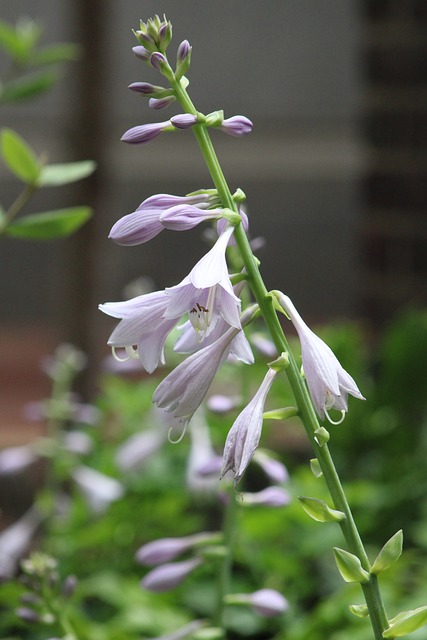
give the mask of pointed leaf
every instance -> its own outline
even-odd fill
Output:
[[[0,21],[0,47],[4,49],[12,58],[19,58],[22,53],[22,43],[20,38],[14,28],[4,21]]]
[[[383,638],[394,638],[403,636],[412,632],[427,624],[427,605],[413,610],[411,610],[399,613],[396,617],[389,621],[389,627],[383,633]]]
[[[362,618],[368,617],[369,613],[368,608],[366,604],[361,604],[363,605],[350,605],[349,608],[351,612],[352,613],[356,616]]]
[[[298,409],[295,407],[284,407],[286,408],[281,408],[268,411],[263,413],[263,419],[272,420],[284,420],[298,415]]]
[[[338,522],[346,518],[344,513],[340,511],[332,509],[323,501],[315,498],[307,497],[301,497],[297,498],[306,513],[317,522]]]
[[[363,583],[369,581],[369,573],[361,567],[361,563],[358,557],[342,549],[334,547],[334,552],[335,560],[339,571],[345,582],[356,582]]]
[[[47,186],[58,186],[70,183],[84,178],[90,175],[95,170],[96,164],[92,161],[82,161],[76,162],[46,165],[47,166],[42,167],[40,175],[37,182],[40,187]]]
[[[41,65],[56,64],[64,62],[78,60],[81,54],[81,46],[71,43],[61,43],[45,47],[34,52],[31,61],[32,66]]]
[[[310,460],[310,467],[313,474],[317,479],[323,475],[319,462],[317,458],[314,458]]]
[[[5,233],[10,236],[24,239],[43,240],[48,240],[66,236],[72,233],[82,226],[89,218],[92,212],[89,207],[82,206],[72,208],[40,213],[30,215],[21,218],[6,228]]]
[[[402,553],[403,537],[403,533],[400,529],[383,547],[377,557],[371,569],[371,573],[378,574],[386,570],[398,560]]]
[[[40,168],[37,156],[29,145],[15,132],[11,129],[5,127],[1,132],[0,143],[2,156],[5,162],[14,175],[24,182],[32,184],[36,181],[40,172]]]
[[[328,442],[330,438],[330,435],[328,431],[323,427],[319,427],[319,428],[315,430],[315,439],[319,445],[320,446],[322,446]]]
[[[56,82],[59,76],[55,71],[50,70],[45,72],[35,73],[21,77],[15,80],[4,84],[0,89],[0,103],[9,103],[32,98],[49,90]]]

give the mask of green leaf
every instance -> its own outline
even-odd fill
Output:
[[[323,501],[315,498],[301,496],[298,499],[305,512],[317,522],[337,522],[342,521],[346,517],[344,513],[340,511],[332,509]]]
[[[0,47],[4,49],[11,57],[16,59],[20,57],[23,49],[21,40],[15,29],[7,23],[3,21],[0,21]]]
[[[360,605],[350,605],[349,608],[351,612],[352,613],[357,617],[364,618],[369,616],[369,613],[368,608],[366,604],[362,604]]]
[[[390,567],[398,560],[402,553],[403,537],[403,533],[400,529],[383,547],[375,560],[370,573],[378,574],[386,570]]]
[[[295,407],[284,407],[286,408],[281,408],[273,410],[268,411],[263,413],[263,419],[270,420],[285,420],[298,415],[298,409]]]
[[[389,621],[389,626],[382,634],[384,638],[391,638],[400,637],[412,632],[427,624],[427,605],[413,610],[406,611],[400,613],[394,618]]]
[[[76,162],[46,165],[42,168],[37,182],[40,187],[49,186],[59,186],[80,180],[90,175],[95,170],[96,166],[95,162],[91,161],[82,161]]]
[[[31,61],[31,66],[56,64],[71,61],[79,60],[82,51],[80,46],[72,43],[62,43],[45,47],[34,52]]]
[[[40,168],[37,156],[32,149],[17,133],[10,129],[5,128],[1,130],[0,139],[0,146],[2,155],[5,162],[14,175],[24,182],[32,184],[37,180],[40,172]]]
[[[55,71],[50,70],[43,72],[35,73],[21,77],[13,81],[4,84],[0,89],[0,103],[8,103],[33,98],[49,90],[56,82],[59,76]]]
[[[334,552],[335,560],[339,571],[345,582],[355,582],[364,583],[369,580],[369,573],[361,567],[361,563],[358,557],[342,549],[334,547]]]
[[[8,226],[5,231],[7,235],[18,238],[38,240],[48,240],[66,236],[71,234],[79,228],[90,218],[92,211],[89,207],[82,206],[77,207],[40,213],[34,214],[20,218],[15,223]]]

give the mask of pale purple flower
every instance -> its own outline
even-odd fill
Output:
[[[145,544],[137,550],[135,557],[136,561],[147,566],[152,566],[166,563],[174,559],[193,548],[203,544],[207,544],[218,540],[218,533],[202,532],[197,534],[181,537],[165,538],[156,540]]]
[[[31,446],[27,445],[23,445],[21,446],[16,446],[7,448],[0,451],[0,476],[19,473],[23,471],[36,461],[37,457]]]
[[[249,134],[252,130],[253,124],[249,119],[244,116],[240,115],[236,115],[227,119],[224,119],[219,127],[220,130],[227,134],[231,136],[238,137]]]
[[[162,446],[166,439],[166,433],[162,430],[157,428],[134,434],[123,443],[118,449],[116,453],[115,459],[118,466],[122,472],[126,472],[133,471],[140,468],[147,459],[148,459]]]
[[[113,349],[120,348],[125,348],[129,357],[139,357],[143,366],[151,374],[157,367],[159,362],[164,363],[163,349],[167,336],[177,323],[180,316],[172,318],[164,318],[165,311],[169,304],[169,297],[165,291],[160,291],[142,295],[127,301],[106,303],[99,306],[100,310],[109,315],[121,319],[119,323],[109,338],[108,343]]]
[[[228,396],[220,394],[213,394],[207,401],[206,405],[208,409],[214,413],[221,414],[225,414],[230,412],[234,410],[241,402],[240,396]]]
[[[94,444],[92,438],[87,434],[81,431],[73,430],[64,433],[63,438],[63,445],[66,450],[73,453],[81,455],[88,455],[92,451]]]
[[[160,407],[172,413],[186,425],[202,402],[220,366],[227,356],[231,342],[240,330],[231,326],[220,338],[213,343],[191,355],[177,366],[160,384],[154,392],[153,401]]]
[[[254,460],[263,470],[270,480],[276,484],[283,484],[288,481],[289,477],[286,467],[278,460],[272,457],[265,451],[258,448],[254,456]]]
[[[222,477],[228,470],[233,470],[235,483],[237,484],[248,466],[258,446],[262,429],[264,406],[267,396],[277,372],[269,368],[256,394],[236,419],[228,434],[224,448]]]
[[[162,67],[166,64],[167,64],[167,61],[165,57],[162,53],[158,52],[154,52],[150,57],[150,62],[153,67],[161,71]]]
[[[218,219],[221,215],[221,209],[215,209],[205,210],[190,204],[181,204],[174,207],[168,208],[161,213],[159,219],[163,227],[172,230],[179,231],[183,231],[191,229],[203,222],[213,219]]]
[[[218,488],[218,475],[200,473],[200,470],[203,470],[216,456],[212,443],[210,435],[210,430],[206,422],[202,408],[201,406],[196,412],[190,424],[190,450],[187,461],[186,484],[191,493],[204,496],[215,493]]]
[[[15,572],[18,566],[19,561],[27,551],[35,533],[43,519],[39,512],[33,506],[16,522],[3,530],[0,534],[0,580],[10,578]]]
[[[219,318],[223,318],[227,324],[237,328],[241,328],[240,317],[240,300],[235,294],[229,277],[225,254],[228,242],[233,232],[233,227],[228,227],[218,239],[212,248],[195,266],[190,273],[178,286],[165,289],[171,299],[164,315],[164,318],[180,316],[189,312],[189,319],[197,334],[202,340],[213,330]]]
[[[289,604],[285,597],[276,590],[268,589],[262,589],[250,594],[249,602],[258,614],[267,617],[271,617],[282,614],[289,608]]]
[[[197,116],[193,114],[184,113],[186,114],[179,114],[175,116],[171,117],[170,121],[173,125],[175,127],[179,129],[185,129],[189,128],[193,126],[197,123]]]
[[[243,505],[250,506],[257,505],[255,506],[278,507],[282,507],[288,505],[291,499],[289,492],[278,486],[271,486],[257,492],[247,492],[240,494]]]
[[[194,226],[204,220],[206,215],[208,220],[211,216],[204,212],[204,207],[208,204],[210,196],[205,193],[201,194],[188,196],[178,196],[167,194],[158,194],[145,199],[139,206],[136,211],[126,215],[119,219],[113,226],[108,237],[120,245],[127,246],[131,246],[147,242],[156,236],[167,226],[161,222],[160,217],[178,206],[186,206],[194,207],[193,218],[197,212],[201,217],[192,225]],[[180,218],[175,212],[175,220]]]
[[[312,331],[307,326],[295,308],[289,297],[280,292],[274,292],[281,306],[290,318],[299,336],[301,345],[303,370],[314,406],[320,418],[328,417],[328,410],[334,408],[342,412],[343,416],[348,409],[348,394],[362,400],[365,399],[360,392],[354,380],[344,369],[330,348]]]
[[[150,123],[148,124],[135,126],[128,130],[122,135],[121,140],[130,144],[144,144],[150,142],[163,133],[166,129],[171,127],[171,122],[169,120],[159,123]]]
[[[107,509],[111,503],[121,498],[125,492],[121,482],[94,469],[82,465],[75,468],[72,473],[72,477],[81,491],[93,513],[101,513]]]
[[[177,63],[179,64],[185,61],[191,53],[192,47],[191,47],[189,42],[185,39],[186,40],[182,41],[178,47],[177,52]]]
[[[144,95],[151,95],[156,93],[168,91],[163,87],[159,86],[146,82],[134,82],[127,87],[131,90]]]
[[[264,356],[270,359],[277,358],[277,350],[273,342],[264,335],[260,333],[252,333],[251,336],[251,342],[254,347]]]
[[[141,582],[142,586],[149,591],[158,592],[163,592],[174,588],[183,582],[187,576],[191,574],[196,568],[202,564],[201,558],[192,558],[180,562],[168,563],[158,566],[147,574]]]

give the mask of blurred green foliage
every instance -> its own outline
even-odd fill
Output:
[[[156,426],[150,398],[158,380],[143,376],[119,377],[108,374],[103,377],[97,404],[101,414],[99,426],[90,431],[96,445],[84,463],[124,482],[126,496],[110,505],[108,511],[94,516],[76,489],[70,488],[71,507],[66,516],[55,518],[39,540],[40,547],[58,559],[62,577],[75,573],[80,581],[70,605],[70,616],[82,640],[134,640],[159,636],[182,626],[193,619],[211,616],[215,598],[215,565],[209,563],[174,590],[160,595],[144,591],[138,583],[146,571],[133,560],[136,549],[147,541],[169,536],[177,536],[221,528],[222,508],[217,500],[205,500],[188,492],[185,480],[189,445],[188,439],[175,446],[167,442],[136,471],[120,474],[114,458],[118,446],[131,435]],[[370,337],[364,327],[354,324],[322,327],[319,332],[354,376],[367,402],[350,401],[349,413],[342,425],[327,427],[331,433],[330,446],[372,562],[387,540],[401,528],[404,532],[404,548],[402,557],[379,578],[390,618],[400,610],[417,608],[427,602],[427,474],[425,462],[427,451],[426,399],[427,311],[408,311],[394,320],[380,339]],[[297,419],[265,422],[262,445],[274,451],[289,469],[292,503],[285,508],[238,508],[234,537],[233,591],[248,592],[264,587],[280,590],[290,602],[290,609],[279,619],[263,619],[245,609],[230,606],[227,617],[231,640],[247,637],[282,640],[364,640],[371,637],[369,621],[350,614],[349,605],[363,603],[359,585],[344,584],[336,568],[331,547],[343,545],[341,533],[336,523],[317,523],[307,517],[296,497],[306,495],[330,502],[322,480],[311,474],[309,460],[312,455]],[[0,618],[0,637],[12,640],[44,640],[52,636],[56,630],[25,625],[12,614],[24,586],[13,580],[0,586],[0,596],[4,613]],[[216,450],[220,452],[235,414],[223,417],[206,412]],[[242,388],[235,367],[226,363],[212,391],[239,394]],[[267,410],[293,402],[284,378],[273,385]],[[255,366],[241,368],[247,390],[255,389],[262,378],[266,360],[259,359]],[[245,478],[244,490],[258,490],[266,483],[256,465],[251,465]],[[410,635],[415,640],[424,640],[426,631],[422,629]]]

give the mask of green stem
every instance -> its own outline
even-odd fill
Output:
[[[304,380],[289,347],[274,307],[273,300],[266,288],[242,224],[236,226],[234,236],[246,270],[248,282],[261,311],[272,338],[279,353],[284,352],[289,353],[290,365],[286,370],[299,410],[300,417],[316,455],[335,508],[345,513],[346,518],[339,522],[350,552],[359,558],[364,569],[370,572],[370,564],[332,458],[327,445],[320,446],[315,439],[315,432],[319,425],[315,411]],[[222,203],[223,207],[237,211],[237,207],[233,199],[206,128],[201,125],[194,125],[193,131]],[[382,633],[388,626],[387,618],[376,576],[371,574],[369,581],[362,586],[369,612],[375,640],[382,640]],[[188,94],[178,81],[172,79],[171,84],[177,98],[186,112],[196,114],[197,111]]]
[[[0,235],[4,233],[7,226],[15,217],[22,209],[37,188],[35,184],[27,184],[23,190],[5,213],[3,218],[1,222],[0,231]]]

